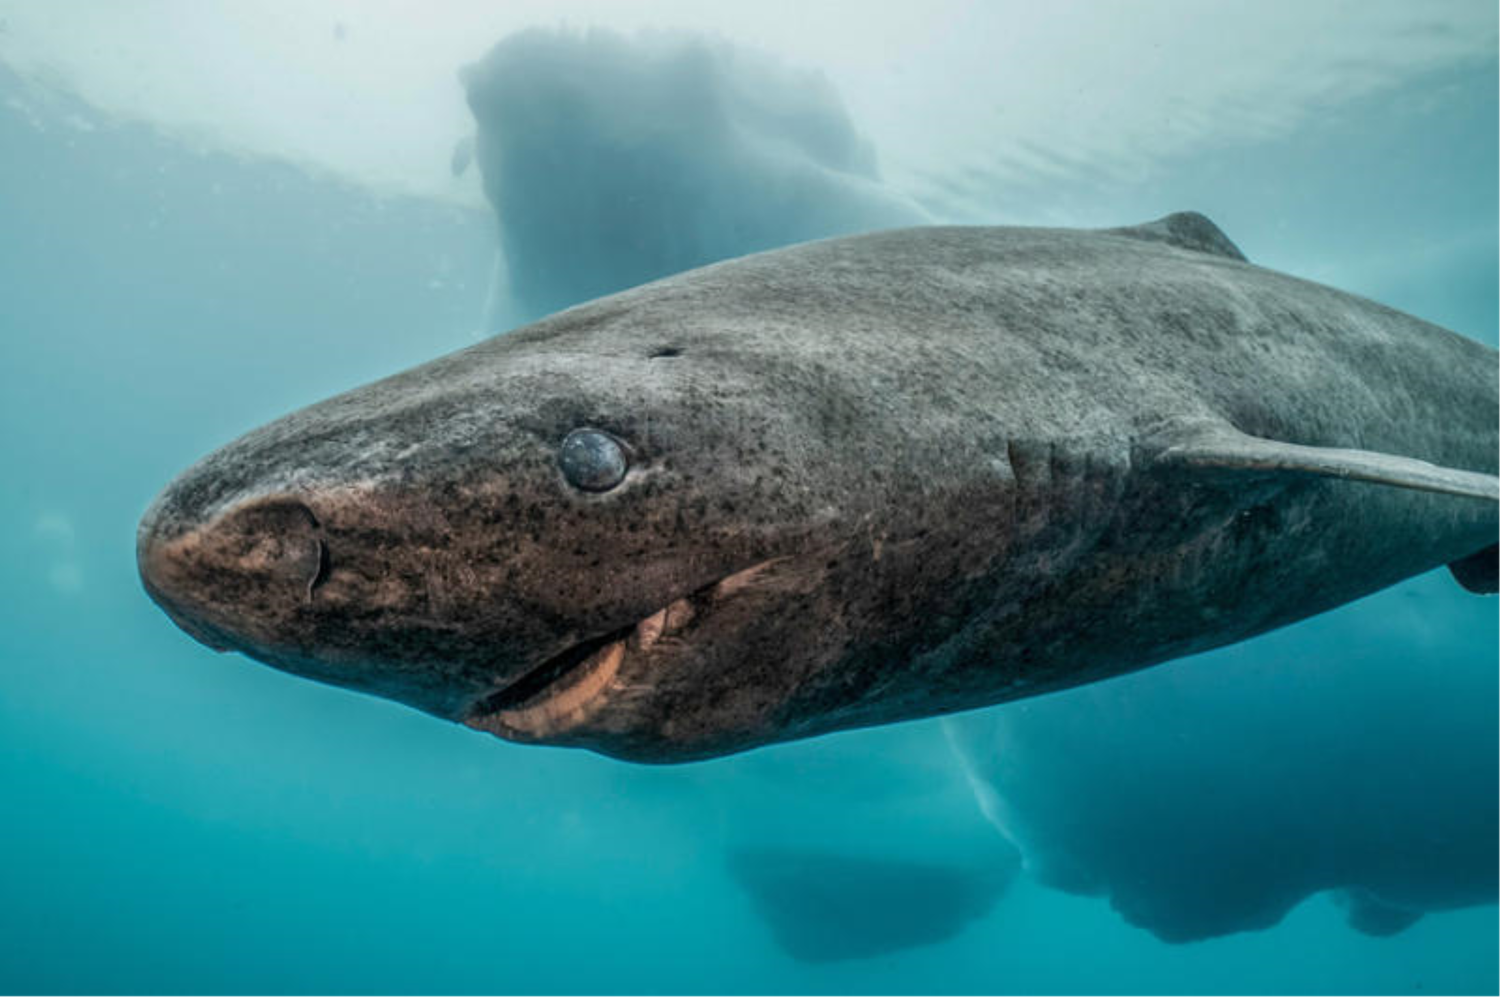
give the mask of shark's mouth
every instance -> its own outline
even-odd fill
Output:
[[[563,732],[584,722],[603,704],[627,657],[647,653],[664,641],[678,636],[694,620],[713,605],[750,587],[765,571],[785,558],[773,558],[743,569],[676,600],[634,624],[584,640],[551,657],[502,688],[481,699],[463,721],[468,726],[514,740],[537,740]]]

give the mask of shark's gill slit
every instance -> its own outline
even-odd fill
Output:
[[[682,348],[674,346],[664,346],[657,349],[650,354],[649,359],[675,358],[682,355]]]

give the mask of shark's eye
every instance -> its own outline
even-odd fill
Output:
[[[559,466],[569,483],[580,490],[598,492],[610,490],[622,481],[628,468],[628,460],[623,446],[614,437],[600,430],[584,428],[571,431],[564,440],[558,454]]]

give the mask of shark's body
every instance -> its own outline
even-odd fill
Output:
[[[1253,266],[1202,216],[1180,215],[1127,231],[928,227],[809,244],[707,267],[597,301],[278,420],[204,459],[166,491],[141,523],[140,558],[147,589],[196,637],[304,674],[377,693],[516,739],[581,745],[635,760],[683,761],[843,728],[945,713],[1083,683],[1252,636],[1446,563],[1472,588],[1493,591],[1497,404],[1495,351],[1364,299]]]

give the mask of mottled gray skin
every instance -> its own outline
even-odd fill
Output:
[[[513,738],[579,746],[653,763],[708,757],[793,738],[971,708],[1085,683],[1258,634],[1479,551],[1496,540],[1495,504],[1360,482],[1170,466],[1154,456],[1207,425],[1308,445],[1363,448],[1494,474],[1498,456],[1495,351],[1364,299],[1250,265],[1201,216],[1181,215],[1136,233],[1009,228],[920,228],[812,243],[707,267],[599,300],[280,419],[205,458],[164,491],[142,521],[138,552],[147,591],[198,639],[310,677],[374,693]],[[692,619],[649,647],[633,636],[611,682],[545,731],[515,729],[501,707],[543,701],[570,680],[535,674],[545,660],[571,661],[682,598]],[[615,490],[591,494],[572,488],[555,463],[560,441],[579,426],[607,430],[631,450],[631,470]]]

